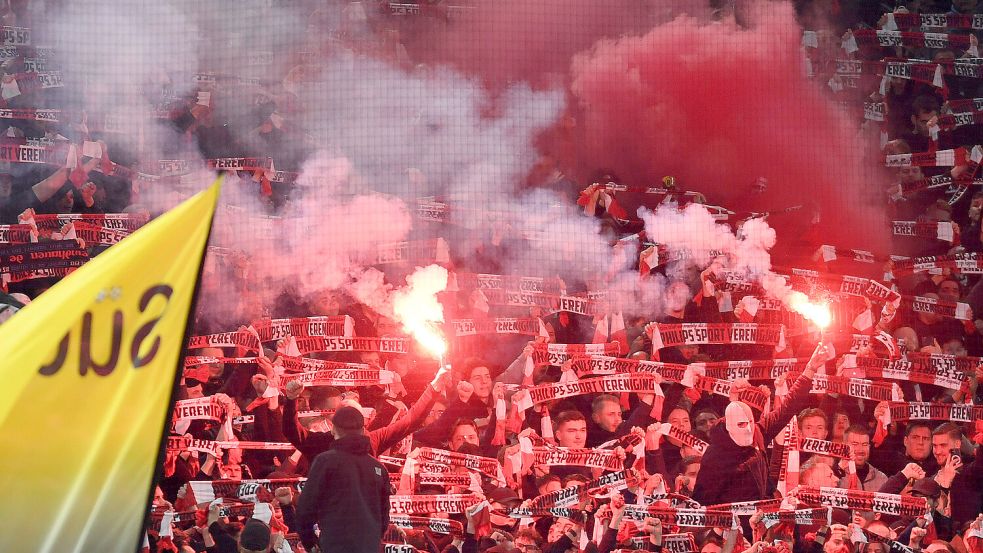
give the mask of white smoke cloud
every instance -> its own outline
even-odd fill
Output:
[[[555,120],[565,104],[560,91],[536,92],[524,84],[515,85],[497,97],[490,96],[477,80],[467,78],[448,68],[422,68],[411,72],[368,58],[337,58],[326,61],[316,81],[302,85],[298,92],[303,105],[307,106],[303,116],[307,132],[329,149],[344,152],[359,173],[378,190],[397,194],[418,196],[445,195],[456,205],[471,206],[505,197],[512,192],[538,157],[532,139]],[[426,186],[410,188],[405,172],[414,167],[425,176]]]
[[[730,257],[730,267],[735,270],[755,274],[767,273],[771,267],[769,250],[776,242],[775,232],[763,220],[757,219],[746,222],[736,235],[726,224],[718,224],[706,208],[694,202],[680,211],[671,206],[663,206],[654,211],[640,207],[638,213],[645,224],[646,234],[651,241],[667,246],[671,252],[686,252],[692,264],[703,268],[713,262],[713,252],[726,252]]]
[[[63,63],[84,77],[89,95],[102,106],[148,109],[160,98],[146,93],[166,84],[172,97],[192,93],[191,74],[203,71],[279,80],[284,72],[305,77],[284,86],[297,94],[294,112],[284,114],[306,140],[287,142],[288,154],[304,160],[300,177],[285,205],[274,211],[266,199],[256,197],[259,184],[228,179],[222,203],[236,207],[219,211],[212,245],[244,253],[255,300],[269,306],[286,290],[303,300],[325,289],[341,289],[382,313],[392,313],[394,286],[383,272],[369,267],[380,244],[441,235],[466,262],[478,248],[505,245],[498,261],[503,273],[561,277],[572,282],[596,278],[613,291],[611,302],[642,313],[660,312],[664,279],[657,277],[640,283],[631,267],[635,252],[612,264],[611,236],[596,219],[583,217],[569,199],[547,191],[521,191],[522,181],[539,156],[534,139],[560,117],[567,105],[562,89],[536,90],[521,81],[490,93],[480,81],[447,67],[431,66],[408,70],[341,46],[327,37],[343,32],[353,36],[371,32],[357,10],[333,10],[330,4],[308,18],[301,10],[256,0],[240,4],[242,24],[230,25],[222,10],[181,0],[150,4],[124,3],[69,6],[48,18],[47,32],[66,55]],[[218,121],[230,120],[231,142],[259,150],[260,142],[246,132],[253,121],[239,104],[251,99],[252,89],[215,91],[212,101]],[[176,131],[155,129],[140,152],[145,159],[199,158],[189,145],[182,148]],[[454,225],[414,225],[412,214],[417,197],[438,196],[449,204]],[[160,197],[142,200],[164,208],[212,180],[204,174],[198,184],[176,192],[161,186]],[[318,63],[287,71],[285,52],[319,52]],[[273,51],[274,64],[253,64],[256,52]],[[307,33],[254,33],[256,29],[306,28]]]
[[[687,257],[681,264],[704,269],[714,262],[720,262],[723,268],[748,276],[760,285],[768,296],[781,301],[790,309],[812,320],[825,320],[827,325],[828,310],[812,302],[806,295],[791,288],[783,277],[772,272],[769,250],[776,244],[776,235],[764,219],[757,218],[746,221],[739,227],[736,234],[726,225],[717,223],[706,208],[699,204],[691,204],[681,211],[673,207],[661,207],[655,211],[639,208],[639,215],[645,223],[646,235],[654,242],[665,245],[671,252],[683,252]]]
[[[297,118],[304,121],[304,131],[317,139],[322,148],[304,163],[294,192],[281,212],[278,236],[281,248],[270,248],[247,228],[239,232],[228,246],[235,249],[253,250],[262,245],[256,259],[272,259],[263,277],[273,291],[287,289],[305,297],[325,288],[340,288],[380,312],[392,314],[391,288],[379,270],[367,269],[379,244],[398,242],[411,238],[440,236],[456,246],[474,238],[472,231],[491,221],[484,213],[519,211],[514,189],[538,157],[533,142],[536,133],[550,124],[564,107],[561,94],[536,92],[521,84],[492,100],[477,82],[444,68],[409,73],[373,59],[341,56],[327,61],[315,83],[302,84],[298,90],[304,110]],[[414,228],[411,211],[417,197],[439,196],[449,204],[456,223],[464,223],[454,227]],[[522,212],[542,215],[539,207],[545,200],[524,200]],[[593,224],[567,209],[563,216],[580,226]],[[559,224],[556,219],[537,221],[536,230],[551,231],[544,226]],[[531,226],[507,220],[503,223],[525,228]],[[485,113],[494,104],[495,114]],[[482,235],[479,243],[492,238]]]

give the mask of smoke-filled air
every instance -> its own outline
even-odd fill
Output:
[[[144,526],[145,552],[264,551],[436,553],[671,551],[784,552],[981,551],[983,309],[983,180],[977,173],[983,158],[983,1],[722,0],[0,0],[0,367],[18,319],[96,303],[68,330],[29,332],[11,349],[45,353],[48,364],[24,364],[45,387],[76,371],[87,388],[71,397],[100,398],[119,375],[127,388],[156,355],[179,358],[175,381],[154,383],[168,413]],[[167,244],[115,283],[65,299],[70,284],[171,220]],[[70,516],[63,512],[42,546],[22,548],[0,531],[0,551],[54,551]],[[9,387],[48,399],[8,405],[51,408],[50,422],[70,423],[49,398],[14,375]],[[134,299],[137,276],[153,273],[156,284],[110,324],[99,317]],[[119,471],[129,460],[104,461],[95,437],[84,470]],[[130,410],[126,400],[92,400],[92,410]],[[103,551],[87,525],[76,550]],[[115,436],[109,423],[71,434]],[[19,516],[15,522],[34,512],[32,498],[18,497]],[[190,209],[217,196],[214,218]],[[134,410],[132,421],[161,421],[162,414]],[[47,297],[62,297],[56,308],[30,305]],[[78,483],[68,495],[84,499],[92,491]]]

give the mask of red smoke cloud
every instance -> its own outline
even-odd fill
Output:
[[[414,58],[432,64],[448,64],[468,74],[475,75],[491,88],[496,89],[510,82],[525,80],[536,86],[561,85],[569,70],[571,58],[602,38],[641,34],[656,25],[684,13],[706,17],[711,13],[705,2],[690,0],[659,0],[651,2],[631,0],[496,0],[492,2],[472,2],[473,7],[465,11],[452,11],[445,22],[438,16],[416,20],[408,18],[402,23],[402,36]]]
[[[858,138],[858,121],[822,95],[823,84],[806,79],[799,46],[802,35],[790,4],[764,3],[753,7],[743,20],[751,23],[746,29],[730,20],[708,25],[684,16],[657,27],[643,36],[600,41],[593,48],[575,57],[572,66],[572,91],[578,102],[579,163],[584,167],[611,167],[621,179],[635,185],[657,185],[665,175],[674,175],[680,188],[705,192],[709,203],[736,209],[766,210],[813,202],[822,208],[823,241],[882,251],[887,242],[879,159],[865,152],[865,142]],[[766,177],[770,187],[760,198],[749,198],[750,185],[759,177]],[[801,211],[788,219],[809,219],[808,211]],[[779,226],[779,241],[790,240]]]

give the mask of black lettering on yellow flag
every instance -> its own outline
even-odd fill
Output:
[[[3,447],[0,465],[0,551],[50,552],[65,551],[134,552],[140,538],[190,311],[220,187],[219,182],[151,222],[62,280],[0,327],[0,434]]]

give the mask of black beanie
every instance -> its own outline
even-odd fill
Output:
[[[260,520],[251,517],[245,524],[239,536],[239,542],[242,547],[252,551],[267,551],[270,546],[271,538],[271,530],[269,526]]]
[[[339,429],[347,431],[355,431],[363,429],[364,425],[364,418],[361,412],[356,408],[349,406],[343,406],[336,411],[332,419],[332,424]]]

